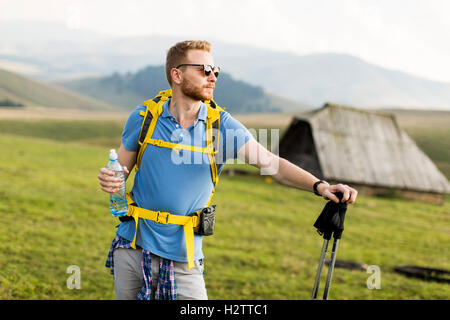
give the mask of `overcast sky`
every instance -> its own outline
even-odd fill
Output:
[[[378,65],[434,80],[450,82],[450,1],[444,0],[313,0],[307,1],[295,0],[125,0],[0,0],[0,20],[27,20],[62,21],[68,27],[95,31],[117,36],[138,35],[166,35],[183,36],[187,39],[219,40],[256,46],[269,49],[294,52],[301,55],[326,52],[347,53]]]

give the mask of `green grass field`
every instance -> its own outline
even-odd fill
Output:
[[[98,169],[106,165],[109,149],[118,147],[123,123],[115,121],[1,120],[0,125],[0,145],[4,151],[0,155],[0,208],[2,212],[0,259],[0,299],[114,299],[113,280],[104,264],[118,221],[109,214],[108,195],[100,190],[97,179]],[[218,205],[215,235],[204,239],[205,266],[205,278],[210,299],[309,299],[323,240],[312,226],[326,202],[311,194],[266,181],[262,176],[232,176],[222,175],[213,203]],[[344,234],[339,248],[338,259],[347,260],[379,266],[381,270],[381,290],[369,290],[365,284],[370,274],[363,271],[335,270],[329,299],[449,299],[450,285],[404,277],[394,272],[393,267],[400,265],[414,265],[450,269],[448,249],[450,244],[450,198],[441,206],[403,200],[362,196],[349,208]],[[69,290],[65,283],[70,275],[66,271],[71,264],[81,268],[81,290]],[[431,151],[448,146],[441,135],[421,134],[417,132]],[[441,163],[450,164],[449,154],[436,152],[432,157],[442,157]]]

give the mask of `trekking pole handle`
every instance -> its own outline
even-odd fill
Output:
[[[345,209],[340,209],[338,213],[335,214],[334,218],[339,220],[335,229],[333,233],[333,238],[336,239],[341,239],[342,234],[344,230],[344,223],[346,211],[346,207]]]

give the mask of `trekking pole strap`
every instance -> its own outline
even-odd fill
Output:
[[[332,234],[335,239],[340,239],[342,235],[344,228],[344,223],[345,215],[347,208],[347,204],[339,202],[340,203],[336,203],[330,200],[327,203],[319,216],[313,226],[316,227],[319,234],[325,239],[330,241]],[[335,194],[339,200],[342,200],[343,194],[339,192]]]

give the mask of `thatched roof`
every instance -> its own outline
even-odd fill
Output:
[[[318,165],[322,178],[331,180],[375,186],[439,193],[450,193],[450,185],[445,176],[440,172],[432,161],[419,149],[415,143],[398,125],[394,115],[382,112],[363,110],[330,104],[326,104],[323,108],[303,115],[294,117],[291,126],[302,124],[310,126],[315,152],[314,158],[318,159]],[[281,148],[284,139],[290,143],[300,142],[302,138],[283,137],[279,147]],[[288,130],[285,135],[291,134],[296,130]]]

